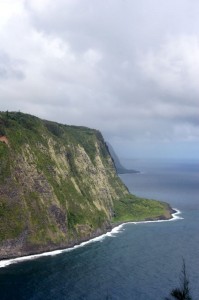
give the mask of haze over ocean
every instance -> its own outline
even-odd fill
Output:
[[[0,299],[29,299],[33,300],[54,299],[86,299],[91,300],[112,299],[155,300],[164,299],[172,288],[178,286],[183,257],[186,263],[193,299],[197,299],[199,292],[199,276],[198,272],[199,266],[199,238],[198,234],[199,226],[199,179],[198,162],[194,161],[158,161],[160,162],[135,160],[124,160],[126,167],[132,167],[141,170],[141,174],[131,174],[121,175],[122,180],[126,183],[130,191],[138,195],[166,201],[181,211],[182,220],[170,222],[139,224],[127,224],[122,227],[119,232],[110,235],[98,241],[77,249],[54,256],[43,257],[38,259],[14,264],[0,269]]]

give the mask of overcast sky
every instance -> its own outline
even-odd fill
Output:
[[[25,112],[47,119],[61,122],[65,124],[83,125],[98,129],[113,146],[120,156],[137,158],[138,157],[199,157],[199,16],[199,0],[193,0],[39,0],[0,0],[0,110],[18,111]]]

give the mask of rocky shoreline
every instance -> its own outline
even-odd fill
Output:
[[[169,221],[173,219],[174,219],[174,215],[179,213],[179,211],[171,208],[172,207],[169,207],[169,211],[170,217],[166,216],[160,216],[156,218],[147,218],[141,221],[132,221],[115,223],[110,225],[106,224],[104,228],[100,229],[98,229],[92,233],[89,237],[78,239],[72,242],[59,245],[53,245],[51,244],[40,247],[37,249],[30,249],[25,251],[13,252],[13,255],[6,255],[0,259],[0,267],[3,267],[16,262],[20,261],[27,260],[43,256],[54,255],[61,253],[68,250],[72,250],[74,248],[79,247],[90,242],[91,242],[96,239],[102,237],[108,233],[111,233],[111,231],[120,226],[130,223],[156,222],[161,221]]]

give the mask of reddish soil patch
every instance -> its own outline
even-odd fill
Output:
[[[0,142],[4,142],[5,144],[9,145],[9,144],[8,140],[6,136],[1,136],[0,138]]]

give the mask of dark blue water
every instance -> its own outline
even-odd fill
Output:
[[[123,162],[128,166],[142,170],[142,174],[127,174],[120,177],[127,184],[131,192],[141,196],[167,201],[182,211],[183,220],[162,223],[134,224],[126,224],[119,233],[107,237],[100,241],[89,244],[81,248],[55,256],[46,257],[11,265],[0,269],[0,299],[46,299],[87,299],[91,300],[100,299],[120,299],[149,300],[164,299],[172,288],[178,286],[180,273],[182,265],[182,256],[185,260],[193,299],[199,299],[199,170],[197,162],[155,162],[130,161]]]

